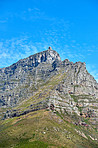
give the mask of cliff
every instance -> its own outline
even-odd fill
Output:
[[[36,146],[36,141],[41,148],[40,142],[48,142],[48,146],[44,143],[41,144],[43,148],[43,144],[47,147],[50,146],[62,147],[62,146],[70,148],[71,147],[80,147],[87,148],[98,147],[97,142],[98,138],[98,134],[97,132],[98,128],[97,124],[98,120],[98,84],[92,75],[89,74],[86,68],[86,64],[81,62],[72,63],[67,58],[62,62],[58,53],[50,48],[45,51],[38,53],[27,58],[21,60],[8,67],[0,69],[0,120],[0,127],[1,131],[0,138],[0,143],[1,147],[20,147],[24,147],[30,145],[32,147]]]
[[[66,59],[67,60],[62,61],[58,53],[50,48],[49,46],[49,49],[45,51],[38,53],[27,58],[21,60],[8,67],[0,69],[0,106],[14,106],[16,105],[23,100],[28,98],[33,95],[35,91],[37,91],[40,86],[41,85],[45,83],[53,76],[59,73],[59,71],[62,71],[62,73],[66,73],[68,78],[64,80],[64,84],[63,85],[67,92],[69,92],[77,94],[83,94],[90,95],[94,96],[98,98],[98,84],[93,77],[87,72],[85,63],[78,62],[74,63],[73,63]]]

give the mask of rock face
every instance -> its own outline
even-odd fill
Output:
[[[53,148],[54,146],[54,140],[58,147],[66,146],[67,147],[98,147],[97,142],[98,138],[98,132],[97,134],[98,126],[98,84],[94,78],[90,75],[86,69],[85,63],[79,62],[74,63],[69,61],[68,59],[61,61],[59,54],[53,50],[49,46],[49,49],[31,56],[25,59],[23,59],[12,65],[8,67],[0,69],[0,129],[0,136],[1,147],[13,147],[22,146],[24,147],[30,143],[38,141],[38,140],[43,142],[44,140],[52,144],[51,139],[53,142]],[[58,146],[58,138],[60,144]],[[7,119],[11,117],[13,119]],[[17,143],[19,140],[20,144]],[[43,146],[47,147],[46,145]],[[23,142],[26,141],[26,143]]]
[[[5,115],[6,117],[10,117],[19,116],[32,111],[37,110],[44,108],[48,108],[53,111],[56,111],[71,114],[75,113],[80,116],[89,117],[91,117],[91,121],[94,125],[95,124],[98,117],[98,84],[94,78],[90,75],[86,69],[86,67],[85,63],[79,62],[74,63],[69,61],[68,58],[61,62],[61,59],[58,53],[50,48],[49,46],[49,49],[31,56],[25,59],[23,59],[12,65],[8,67],[0,69],[0,107],[12,107],[17,106],[23,101],[30,98],[30,97],[35,98],[34,94],[38,93],[40,95],[38,96],[37,96],[36,100],[40,99],[40,101],[36,103],[34,103],[28,106],[28,108],[24,109],[24,112],[17,112],[16,110],[12,111],[11,110],[7,111]],[[39,93],[40,88],[42,88],[41,93]]]
[[[49,76],[53,75],[52,71],[54,70],[53,63],[56,60],[61,62],[61,60],[59,55],[56,51],[52,50],[49,46],[49,49],[47,50],[31,56],[25,59],[23,59],[12,65],[8,67],[0,69],[0,106],[13,106],[19,102],[20,101],[33,95],[33,92],[38,89],[38,84],[41,83],[42,83],[47,80]]]

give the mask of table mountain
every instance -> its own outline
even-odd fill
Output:
[[[36,90],[43,84],[47,82],[51,77],[57,74],[61,71],[66,74],[65,80],[61,80],[63,81],[63,88],[66,89],[66,93],[74,93],[80,95],[80,94],[91,95],[97,97],[98,97],[98,84],[93,77],[87,72],[85,63],[78,62],[74,63],[73,63],[68,60],[61,61],[61,59],[58,53],[50,48],[49,46],[49,49],[45,51],[38,53],[27,58],[23,59],[12,65],[8,67],[0,69],[0,106],[14,106],[18,104],[21,100],[26,99],[33,95]],[[61,87],[62,83],[61,84],[57,87]]]
[[[71,62],[67,59],[62,61],[58,53],[50,48],[49,46],[48,50],[32,55],[27,58],[20,60],[12,65],[8,67],[0,69],[0,105],[1,119],[6,119],[9,124],[12,125],[10,121],[11,117],[14,123],[18,122],[16,120],[20,121],[20,119],[26,118],[26,122],[30,121],[27,117],[33,113],[39,113],[36,117],[41,116],[41,112],[45,111],[45,116],[44,121],[47,118],[47,123],[52,117],[55,123],[59,115],[59,119],[62,124],[66,121],[76,129],[72,128],[72,130],[80,136],[81,136],[86,140],[90,139],[95,141],[96,144],[97,136],[96,130],[98,130],[97,124],[98,118],[98,84],[92,75],[89,74],[86,68],[86,64],[79,61],[75,63]],[[59,132],[57,128],[55,127],[55,131]],[[35,119],[34,119],[34,123],[38,124]],[[47,125],[49,127],[45,127],[45,128],[49,129],[50,125]],[[5,122],[2,121],[3,126]],[[90,144],[93,145],[90,140]],[[46,120],[45,122],[45,126],[46,126]],[[78,128],[74,127],[76,126],[79,127]],[[47,132],[46,130],[42,132]],[[42,120],[38,122],[42,122]],[[21,124],[24,125],[24,123]],[[8,128],[8,123],[7,126]],[[68,126],[70,125],[65,125]]]

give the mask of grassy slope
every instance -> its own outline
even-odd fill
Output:
[[[51,111],[41,110],[39,111],[33,112],[23,116],[17,118],[17,117],[11,119],[7,119],[4,121],[2,121],[2,124],[0,138],[0,146],[1,148],[5,147],[7,148],[8,147],[23,148],[42,147],[57,147],[76,148],[88,148],[95,147],[97,148],[97,144],[96,144],[92,141],[89,139],[84,138],[75,131],[76,128],[78,131],[79,127],[77,128],[77,126],[73,125],[69,122],[62,119],[61,118],[61,117],[56,114],[52,113]]]

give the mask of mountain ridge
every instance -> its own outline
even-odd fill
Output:
[[[50,47],[49,46],[48,50],[45,50],[34,54],[29,56],[30,57],[28,57],[21,59],[14,63],[9,66],[1,68],[0,69],[0,70],[11,67],[12,66],[19,63],[23,62],[23,61],[31,58],[32,59],[34,57],[38,56],[39,59],[39,55],[41,55],[52,52],[55,53],[57,53],[57,54],[59,58],[59,60],[61,60],[59,54],[57,52]]]
[[[28,148],[28,145],[32,147],[37,145],[45,145],[45,147],[51,146],[58,147],[58,148],[63,146],[68,148],[72,147],[83,148],[91,148],[94,146],[97,148],[97,144],[98,136],[97,132],[98,128],[97,124],[98,120],[98,84],[92,75],[89,74],[86,68],[86,64],[81,62],[72,63],[67,58],[62,62],[58,53],[50,48],[43,52],[30,56],[15,63],[6,69],[1,72],[0,70],[0,129],[1,127],[0,143],[1,147],[25,147],[25,144]]]
[[[98,88],[98,84],[94,78],[87,72],[86,68],[86,64],[81,62],[80,61],[75,63],[71,62],[67,59],[66,59],[63,61],[61,61],[59,54],[50,47],[49,46],[48,50],[32,55],[24,59],[22,59],[8,67],[0,69],[0,80],[1,84],[0,86],[1,92],[2,98],[1,96],[0,102],[2,105],[2,101],[5,105],[7,101],[8,103],[6,104],[11,104],[10,101],[12,98],[12,105],[18,103],[13,103],[13,97],[16,96],[14,100],[17,102],[17,98],[19,101],[19,95],[21,99],[23,97],[27,98],[29,94],[32,96],[33,91],[31,92],[27,92],[27,88],[33,86],[36,91],[37,88],[37,79],[38,79],[44,83],[45,82],[53,75],[54,75],[59,72],[60,69],[64,69],[66,72],[70,69],[72,71],[73,75],[70,74],[71,77],[70,82],[72,85],[85,85],[90,86],[89,88],[90,92],[88,92],[98,97],[98,93],[96,91]],[[15,95],[13,91],[16,87],[18,90],[17,91]],[[23,91],[26,91],[26,94],[23,95]],[[20,87],[22,87],[22,84],[24,88],[20,89],[18,89]],[[71,87],[71,89],[70,91],[74,92]],[[80,90],[78,88],[78,87],[74,89]],[[92,88],[91,90],[90,88],[91,86]],[[19,93],[18,95],[17,93],[18,91]],[[3,88],[2,86],[3,84]],[[22,89],[22,93],[21,91]],[[5,92],[5,96],[4,94]]]

